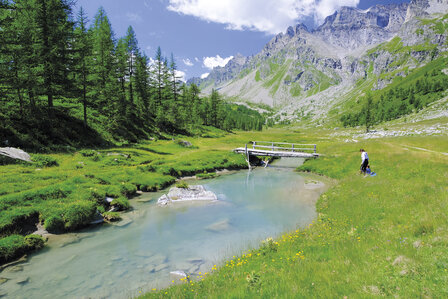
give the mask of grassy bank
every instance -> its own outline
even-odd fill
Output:
[[[35,231],[37,222],[41,222],[48,231],[58,233],[77,230],[89,224],[98,212],[103,213],[113,207],[119,210],[127,210],[130,206],[128,199],[134,196],[138,190],[145,191],[157,191],[173,183],[178,177],[212,172],[216,169],[230,169],[243,168],[248,167],[243,157],[232,153],[229,148],[219,149],[220,139],[190,139],[192,146],[187,146],[179,140],[145,142],[131,147],[126,147],[96,150],[83,150],[67,154],[32,155],[36,163],[31,164],[23,163],[0,166],[2,181],[0,188],[0,263],[4,263],[19,257],[31,247],[25,246],[23,237]],[[115,199],[110,203],[105,201],[106,196]]]
[[[89,224],[98,211],[107,219],[118,218],[116,214],[105,214],[112,206],[119,210],[124,210],[130,208],[129,198],[133,197],[137,191],[157,191],[171,184],[179,177],[199,174],[203,177],[213,177],[214,169],[238,169],[248,167],[243,156],[230,152],[233,148],[242,146],[252,140],[302,141],[307,143],[312,140],[305,134],[297,131],[273,130],[262,132],[239,132],[235,134],[228,134],[214,129],[207,132],[206,136],[215,138],[182,137],[172,140],[146,141],[132,146],[103,149],[87,149],[65,153],[43,155],[38,153],[33,155],[34,164],[25,163],[0,165],[1,184],[0,189],[0,264],[16,259],[26,252],[40,248],[26,246],[24,237],[36,230],[36,223],[40,222],[49,232],[60,233],[78,230]],[[103,201],[107,197],[115,198],[111,203]],[[191,142],[190,146],[183,141]]]
[[[326,298],[345,297],[397,296],[407,298],[420,296],[429,297],[448,297],[448,291],[448,186],[447,157],[448,143],[445,137],[413,137],[384,139],[347,143],[328,136],[320,136],[319,151],[325,156],[306,162],[299,171],[310,171],[338,179],[339,183],[321,196],[316,207],[320,215],[309,227],[285,234],[277,240],[268,240],[258,249],[246,252],[230,261],[217,265],[208,273],[201,273],[198,281],[192,281],[166,289],[145,294],[144,298],[160,297],[187,298],[201,297],[214,298],[218,297],[247,298],[257,297],[274,298],[321,297]],[[364,177],[358,174],[360,160],[359,147],[368,150],[373,170],[379,174],[375,177]],[[430,152],[418,148],[435,150]]]

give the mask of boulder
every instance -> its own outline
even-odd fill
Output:
[[[186,148],[192,147],[192,143],[188,141],[183,140],[179,140],[178,143],[180,145],[184,147],[188,147]]]
[[[29,162],[32,162],[31,159],[30,155],[22,150],[16,148],[10,147],[6,147],[4,148],[0,148],[0,155],[6,156],[15,159],[17,159]]]
[[[197,201],[217,201],[217,195],[210,191],[206,191],[202,185],[196,185],[194,186],[190,186],[187,188],[179,188],[175,187],[171,188],[168,194],[160,197],[158,201],[158,205],[166,205],[170,204],[174,202]]]
[[[170,276],[171,280],[177,281],[178,280],[187,278],[187,274],[183,271],[178,270],[176,271],[172,271],[170,272]]]

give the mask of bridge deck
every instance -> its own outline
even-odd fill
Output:
[[[266,156],[285,157],[306,158],[312,158],[317,157],[320,155],[316,153],[314,153],[294,152],[290,151],[280,151],[264,150],[247,148],[247,154],[255,156]],[[234,150],[234,152],[244,154],[246,154],[246,148],[238,148]]]

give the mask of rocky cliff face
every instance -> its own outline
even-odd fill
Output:
[[[423,65],[448,51],[447,37],[448,33],[448,0],[413,0],[409,3],[375,6],[367,10],[345,7],[326,18],[323,24],[314,30],[310,30],[302,24],[288,28],[286,32],[278,34],[256,55],[252,57],[235,56],[225,67],[214,69],[206,80],[197,81],[206,92],[216,87],[225,95],[237,97],[244,100],[272,105],[280,109],[282,115],[287,115],[291,118],[311,115],[316,118],[324,118],[328,111],[347,99],[349,93],[356,89],[356,85],[362,80],[373,80],[373,89],[381,89],[391,82],[394,76],[405,76],[410,69]]]

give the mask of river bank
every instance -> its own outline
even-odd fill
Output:
[[[445,251],[448,245],[447,188],[448,175],[446,171],[448,146],[445,136],[424,136],[380,139],[351,142],[322,136],[318,151],[323,154],[319,159],[308,161],[298,170],[315,173],[337,179],[339,183],[322,195],[317,203],[318,217],[307,229],[291,231],[276,239],[265,241],[259,249],[245,252],[215,267],[213,273],[202,281],[196,281],[147,294],[142,298],[160,298],[173,297],[192,298],[201,297],[214,298],[229,297],[248,298],[259,297],[282,298],[305,297],[345,297],[394,296],[410,298],[419,296],[444,297],[448,296],[448,256]],[[373,170],[377,173],[376,177],[365,177],[358,174],[360,160],[359,147],[367,148]],[[436,149],[432,152],[415,149],[409,146]]]
[[[218,196],[218,200],[213,202],[201,202],[179,203],[169,206],[159,207],[154,199],[167,192],[145,193],[130,200],[133,210],[122,215],[129,222],[124,226],[105,225],[101,228],[85,230],[80,232],[57,236],[49,241],[47,251],[31,256],[29,261],[13,271],[7,270],[0,273],[7,280],[1,287],[12,297],[96,297],[119,298],[136,296],[138,292],[169,286],[174,278],[170,278],[170,272],[183,271],[197,278],[210,271],[217,262],[224,260],[247,248],[256,247],[260,240],[278,235],[284,230],[303,226],[309,223],[316,217],[315,204],[318,196],[328,187],[307,176],[303,177],[293,171],[299,162],[295,159],[289,162],[296,166],[282,167],[260,168],[250,171],[227,172],[220,177],[208,180],[186,180],[191,185],[201,184]]]
[[[24,253],[31,252],[42,247],[43,239],[38,242],[27,242],[24,237],[36,231],[38,222],[51,233],[64,233],[77,231],[89,225],[97,215],[97,211],[103,214],[112,208],[116,210],[126,210],[130,208],[128,200],[139,192],[155,191],[160,190],[172,184],[180,177],[196,175],[203,178],[215,177],[215,170],[248,168],[243,156],[232,153],[232,149],[242,145],[253,139],[266,140],[274,138],[301,138],[305,141],[307,137],[295,132],[291,133],[284,130],[271,130],[266,132],[242,132],[227,134],[214,138],[180,137],[175,140],[143,141],[133,146],[102,149],[86,149],[72,152],[43,155],[39,154],[32,155],[36,163],[30,164],[25,163],[0,165],[1,183],[0,190],[0,264],[4,264],[21,257]],[[116,213],[107,213],[108,218],[120,218]],[[106,203],[106,197],[114,200]]]
[[[243,157],[232,153],[229,148],[225,150],[213,149],[215,139],[210,139],[209,145],[199,147],[179,140],[169,141],[149,141],[130,147],[93,150],[83,150],[66,154],[32,155],[38,163],[31,164],[21,163],[0,166],[2,181],[0,189],[0,263],[7,263],[34,249],[25,245],[25,236],[37,230],[36,224],[40,222],[50,233],[60,233],[76,231],[88,225],[94,218],[97,212],[103,213],[114,207],[115,210],[125,210],[130,207],[128,199],[136,195],[137,191],[157,191],[175,182],[178,177],[200,174],[206,176],[218,169],[239,169],[248,167]],[[110,202],[104,201],[106,197],[114,199]],[[193,143],[199,139],[191,138]]]

